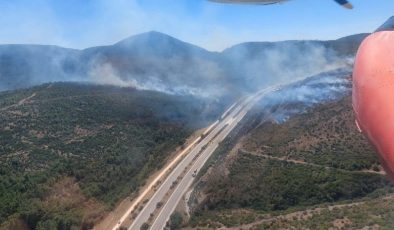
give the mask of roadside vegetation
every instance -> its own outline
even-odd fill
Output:
[[[265,122],[251,132],[249,137],[244,144],[244,149],[277,157],[286,157],[290,159],[298,160],[341,169],[350,170],[360,170],[367,169],[379,171],[379,162],[372,147],[366,140],[363,135],[359,133],[355,125],[353,113],[351,107],[351,103],[350,96],[344,99],[334,103],[329,103],[320,106],[304,114],[299,115],[289,120],[284,124],[277,124],[269,122]]]
[[[320,105],[292,118],[281,124],[268,121],[265,116],[271,108],[255,108],[253,112],[247,116],[242,129],[238,129],[231,136],[233,143],[226,141],[218,149],[211,161],[210,168],[205,170],[194,192],[193,214],[188,224],[189,227],[207,227],[211,229],[222,227],[252,227],[246,225],[257,222],[253,227],[257,229],[277,229],[296,228],[327,229],[335,224],[358,227],[378,225],[379,226],[390,226],[390,212],[373,219],[370,215],[376,215],[379,205],[383,205],[382,197],[390,196],[394,191],[381,169],[378,159],[366,140],[355,128],[351,107],[350,97],[346,97],[341,100]],[[361,202],[372,202],[374,208],[363,210],[357,206],[341,207],[351,221],[345,220],[344,216],[330,215],[331,211],[322,211],[310,218],[289,220],[271,219],[273,216],[306,210],[316,207],[346,203]],[[383,210],[391,211],[390,205]]]
[[[254,225],[250,228],[254,230],[261,229],[284,229],[297,228],[322,229],[330,229],[328,228],[337,229],[393,229],[394,225],[394,200],[392,196],[386,196],[379,198],[371,199],[354,204],[356,205],[340,206],[335,206],[331,208],[322,208],[315,210],[310,210],[304,211],[298,215],[294,215],[280,216],[272,220]]]

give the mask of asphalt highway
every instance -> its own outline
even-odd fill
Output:
[[[194,181],[194,172],[198,172],[203,166],[218,146],[231,132],[244,117],[253,106],[258,101],[266,94],[273,91],[278,90],[278,87],[269,87],[243,99],[237,103],[235,103],[222,115],[220,119],[212,124],[207,130],[201,138],[195,141],[194,145],[190,147],[190,152],[185,154],[186,156],[174,167],[167,168],[171,172],[161,184],[154,194],[144,206],[128,229],[131,230],[139,230],[143,224],[149,221],[152,223],[150,229],[156,230],[163,229],[183,195]],[[160,209],[159,213],[156,217],[151,215],[156,209]],[[149,218],[155,218],[153,221]],[[187,170],[186,175],[184,170]],[[126,215],[122,222],[127,217]],[[157,204],[162,203],[161,206]]]

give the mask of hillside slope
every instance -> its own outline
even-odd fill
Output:
[[[253,113],[249,114],[242,128],[238,129],[227,142],[222,145],[216,154],[216,160],[211,162],[211,167],[202,175],[194,190],[191,203],[193,214],[188,227],[206,227],[210,229],[221,227],[235,227],[263,229],[272,228],[303,228],[308,226],[312,229],[333,227],[337,219],[341,221],[346,217],[345,224],[362,227],[375,225],[380,226],[393,226],[390,220],[391,214],[383,215],[379,214],[379,206],[386,210],[380,197],[393,192],[373,150],[362,135],[355,128],[350,96],[342,99],[325,103],[309,109],[304,113],[292,117],[280,124],[272,114],[279,110],[290,110],[301,105],[289,104],[281,104],[271,107],[256,107]],[[329,204],[360,202],[360,199],[371,204],[371,208],[357,208],[352,205],[341,207],[342,214],[318,211],[316,216],[307,213],[314,207]],[[277,215],[283,215],[301,210],[300,215],[293,214],[279,218],[271,218]],[[377,219],[371,217],[376,215],[380,215]]]
[[[151,91],[141,91],[130,88],[122,88],[81,84],[59,83],[43,85],[28,89],[0,93],[0,188],[0,225],[7,229],[15,229],[18,224],[34,229],[52,229],[89,228],[110,208],[120,200],[136,192],[138,188],[151,173],[162,166],[169,155],[178,146],[195,130],[202,127],[216,117],[221,108],[215,102],[188,97],[177,97]]]

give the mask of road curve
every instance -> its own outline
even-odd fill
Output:
[[[222,131],[212,139],[207,147],[199,157],[193,164],[193,165],[187,173],[178,184],[168,200],[167,201],[162,208],[156,219],[154,221],[150,229],[155,230],[163,229],[182,197],[187,191],[193,182],[194,178],[192,174],[195,171],[199,171],[204,165],[209,158],[216,149],[221,141],[222,142],[245,116],[247,113],[253,106],[263,95],[277,89],[273,87],[261,91],[250,97],[242,103],[234,110],[222,121],[225,125]]]
[[[166,223],[183,195],[191,185],[194,179],[193,174],[196,170],[199,171],[218,146],[220,142],[224,140],[228,135],[244,117],[257,101],[267,93],[277,90],[279,87],[269,87],[260,91],[255,94],[244,99],[238,103],[233,104],[221,117],[221,119],[210,126],[210,132],[205,132],[202,138],[172,171],[168,177],[163,182],[146,204],[128,229],[131,230],[140,230],[141,226],[145,223],[152,220],[152,215],[158,207],[159,201],[164,203],[159,213],[152,223],[151,229],[156,230],[163,229]],[[188,169],[187,173],[184,176],[185,169]],[[167,202],[163,199],[169,196]],[[173,182],[177,180],[177,184]]]

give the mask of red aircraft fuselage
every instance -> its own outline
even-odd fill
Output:
[[[364,40],[360,47],[356,58],[353,75],[353,107],[355,112],[357,125],[375,147],[380,157],[382,164],[391,180],[394,181],[394,31],[379,31],[372,34]]]

